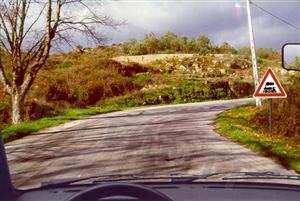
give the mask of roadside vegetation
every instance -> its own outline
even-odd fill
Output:
[[[250,51],[247,47],[236,49],[226,43],[215,45],[205,36],[200,36],[195,39],[178,36],[169,32],[159,38],[153,34],[147,35],[144,40],[138,41],[134,40],[123,44],[114,44],[110,46],[99,46],[95,48],[85,48],[79,47],[72,52],[51,55],[45,67],[39,73],[27,96],[23,112],[24,122],[15,125],[11,124],[11,105],[9,95],[8,97],[0,87],[0,128],[6,142],[16,139],[45,128],[90,115],[120,110],[132,107],[162,104],[196,102],[210,100],[239,98],[251,96],[253,92],[253,85],[251,79]],[[280,55],[272,49],[262,48],[258,50],[260,69],[262,73],[269,66],[279,73],[280,65]],[[9,74],[9,66],[10,58],[3,53],[3,62],[8,64],[6,70]],[[141,51],[146,47],[147,51]]]
[[[268,102],[265,102],[262,107],[258,109],[252,105],[244,106],[226,111],[219,115],[217,121],[217,130],[223,135],[234,141],[241,143],[254,151],[266,156],[270,157],[277,161],[286,167],[293,169],[300,173],[300,129],[299,125],[300,119],[300,90],[299,92],[300,84],[300,78],[298,74],[290,78],[288,83],[284,85],[287,93],[287,98],[283,99],[273,100],[272,129],[272,133],[269,132],[268,127]]]
[[[153,33],[147,34],[144,39],[139,41],[134,39],[119,45],[119,47],[125,55],[136,55],[159,54],[176,54],[180,53],[187,54],[187,53],[192,54],[206,55],[207,54],[227,54],[250,55],[250,49],[247,47],[236,49],[227,42],[224,42],[220,44],[215,44],[206,36],[201,34],[194,38],[182,36],[179,36],[174,33],[170,31],[161,36],[158,36]],[[257,51],[258,57],[262,59],[277,59],[279,55],[278,52],[270,48],[258,48]]]

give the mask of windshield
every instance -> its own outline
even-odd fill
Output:
[[[243,172],[261,173],[266,172],[282,175],[297,175],[300,171],[300,146],[299,117],[300,78],[298,71],[287,71],[281,67],[281,47],[286,43],[300,43],[300,18],[298,1],[144,1],[91,1],[87,0],[27,1],[6,0],[1,2],[0,21],[0,127],[6,150],[12,180],[15,186],[22,189],[38,186],[43,182],[61,179],[74,179],[104,175],[110,178],[121,174],[138,175],[141,180],[143,175],[204,175],[218,173]],[[276,182],[285,183],[292,177],[285,177]],[[258,181],[269,182],[263,177],[258,177]]]

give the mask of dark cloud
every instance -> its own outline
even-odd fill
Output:
[[[249,40],[248,35],[246,9],[245,1],[114,1],[109,3],[103,8],[109,13],[119,19],[126,19],[127,25],[122,27],[117,31],[108,31],[110,37],[112,42],[119,42],[133,38],[141,39],[147,33],[151,31],[160,35],[168,31],[172,31],[179,35],[182,35],[194,37],[200,34],[207,34],[216,43],[227,41],[236,46],[248,45]],[[258,9],[252,5],[253,21],[256,42],[257,46],[279,48],[284,42],[300,42],[300,31],[290,27]],[[300,1],[254,1],[254,2],[275,14],[300,27]]]

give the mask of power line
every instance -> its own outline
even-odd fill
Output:
[[[283,23],[284,23],[298,30],[300,30],[300,28],[284,19],[276,15],[269,11],[258,5],[252,1],[250,1],[251,4],[255,6],[259,9],[275,18]]]

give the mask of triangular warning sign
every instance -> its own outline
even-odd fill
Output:
[[[285,98],[287,97],[286,93],[283,88],[279,81],[275,75],[271,68],[268,68],[261,81],[258,87],[255,91],[253,95],[253,97],[260,98]]]

